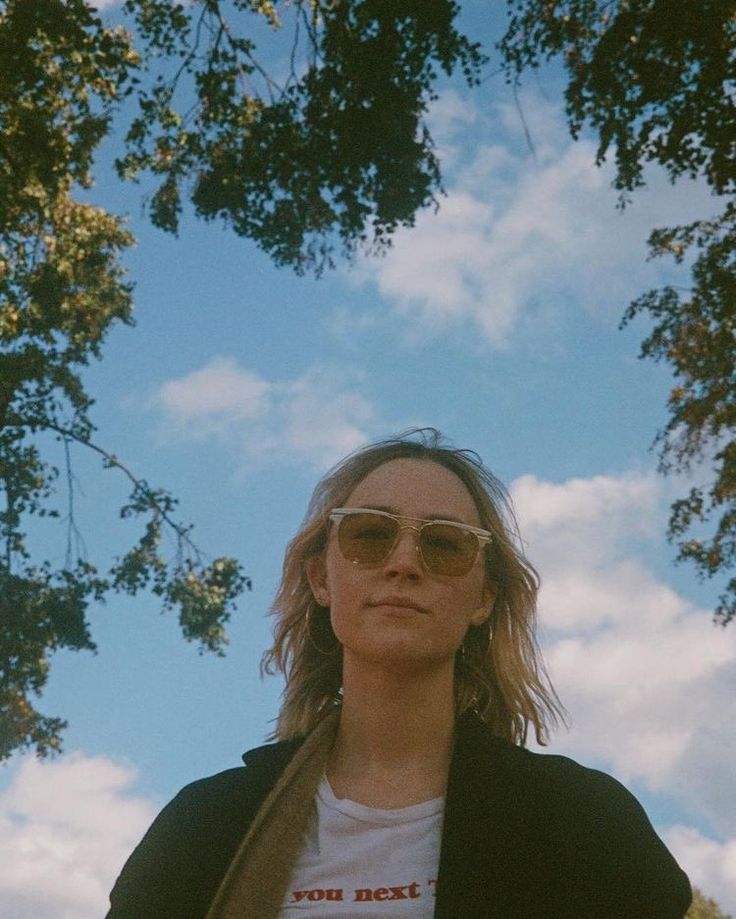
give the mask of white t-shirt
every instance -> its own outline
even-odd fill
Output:
[[[302,851],[296,863],[279,919],[357,919],[363,917],[386,919],[433,919],[435,892],[439,860],[444,798],[438,798],[400,809],[380,809],[365,806],[347,799],[337,799],[324,775],[317,792]]]

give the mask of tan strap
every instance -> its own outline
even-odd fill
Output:
[[[327,715],[307,737],[263,803],[238,849],[207,913],[207,919],[277,919],[285,898],[293,868],[302,846],[317,788],[335,739],[340,713],[336,711]]]

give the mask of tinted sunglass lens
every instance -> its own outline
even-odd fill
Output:
[[[338,542],[344,558],[364,564],[378,564],[388,556],[395,542],[398,531],[398,523],[393,519],[376,514],[364,513],[355,513],[343,517],[338,528]]]
[[[438,574],[458,576],[468,573],[472,568],[476,558],[478,549],[478,540],[474,535],[458,527],[446,524],[429,524],[421,529],[420,548],[425,564],[430,571]]]

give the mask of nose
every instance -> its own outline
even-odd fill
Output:
[[[418,528],[405,525],[400,528],[396,542],[384,563],[384,569],[389,573],[417,575],[421,570],[422,566],[418,544]]]

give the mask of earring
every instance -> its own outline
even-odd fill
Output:
[[[324,656],[331,656],[339,649],[339,643],[335,637],[335,645],[329,650],[325,650],[318,645],[314,638],[312,625],[313,621],[313,615],[315,611],[315,606],[311,602],[307,608],[306,617],[306,626],[307,636],[314,649],[320,654]]]

